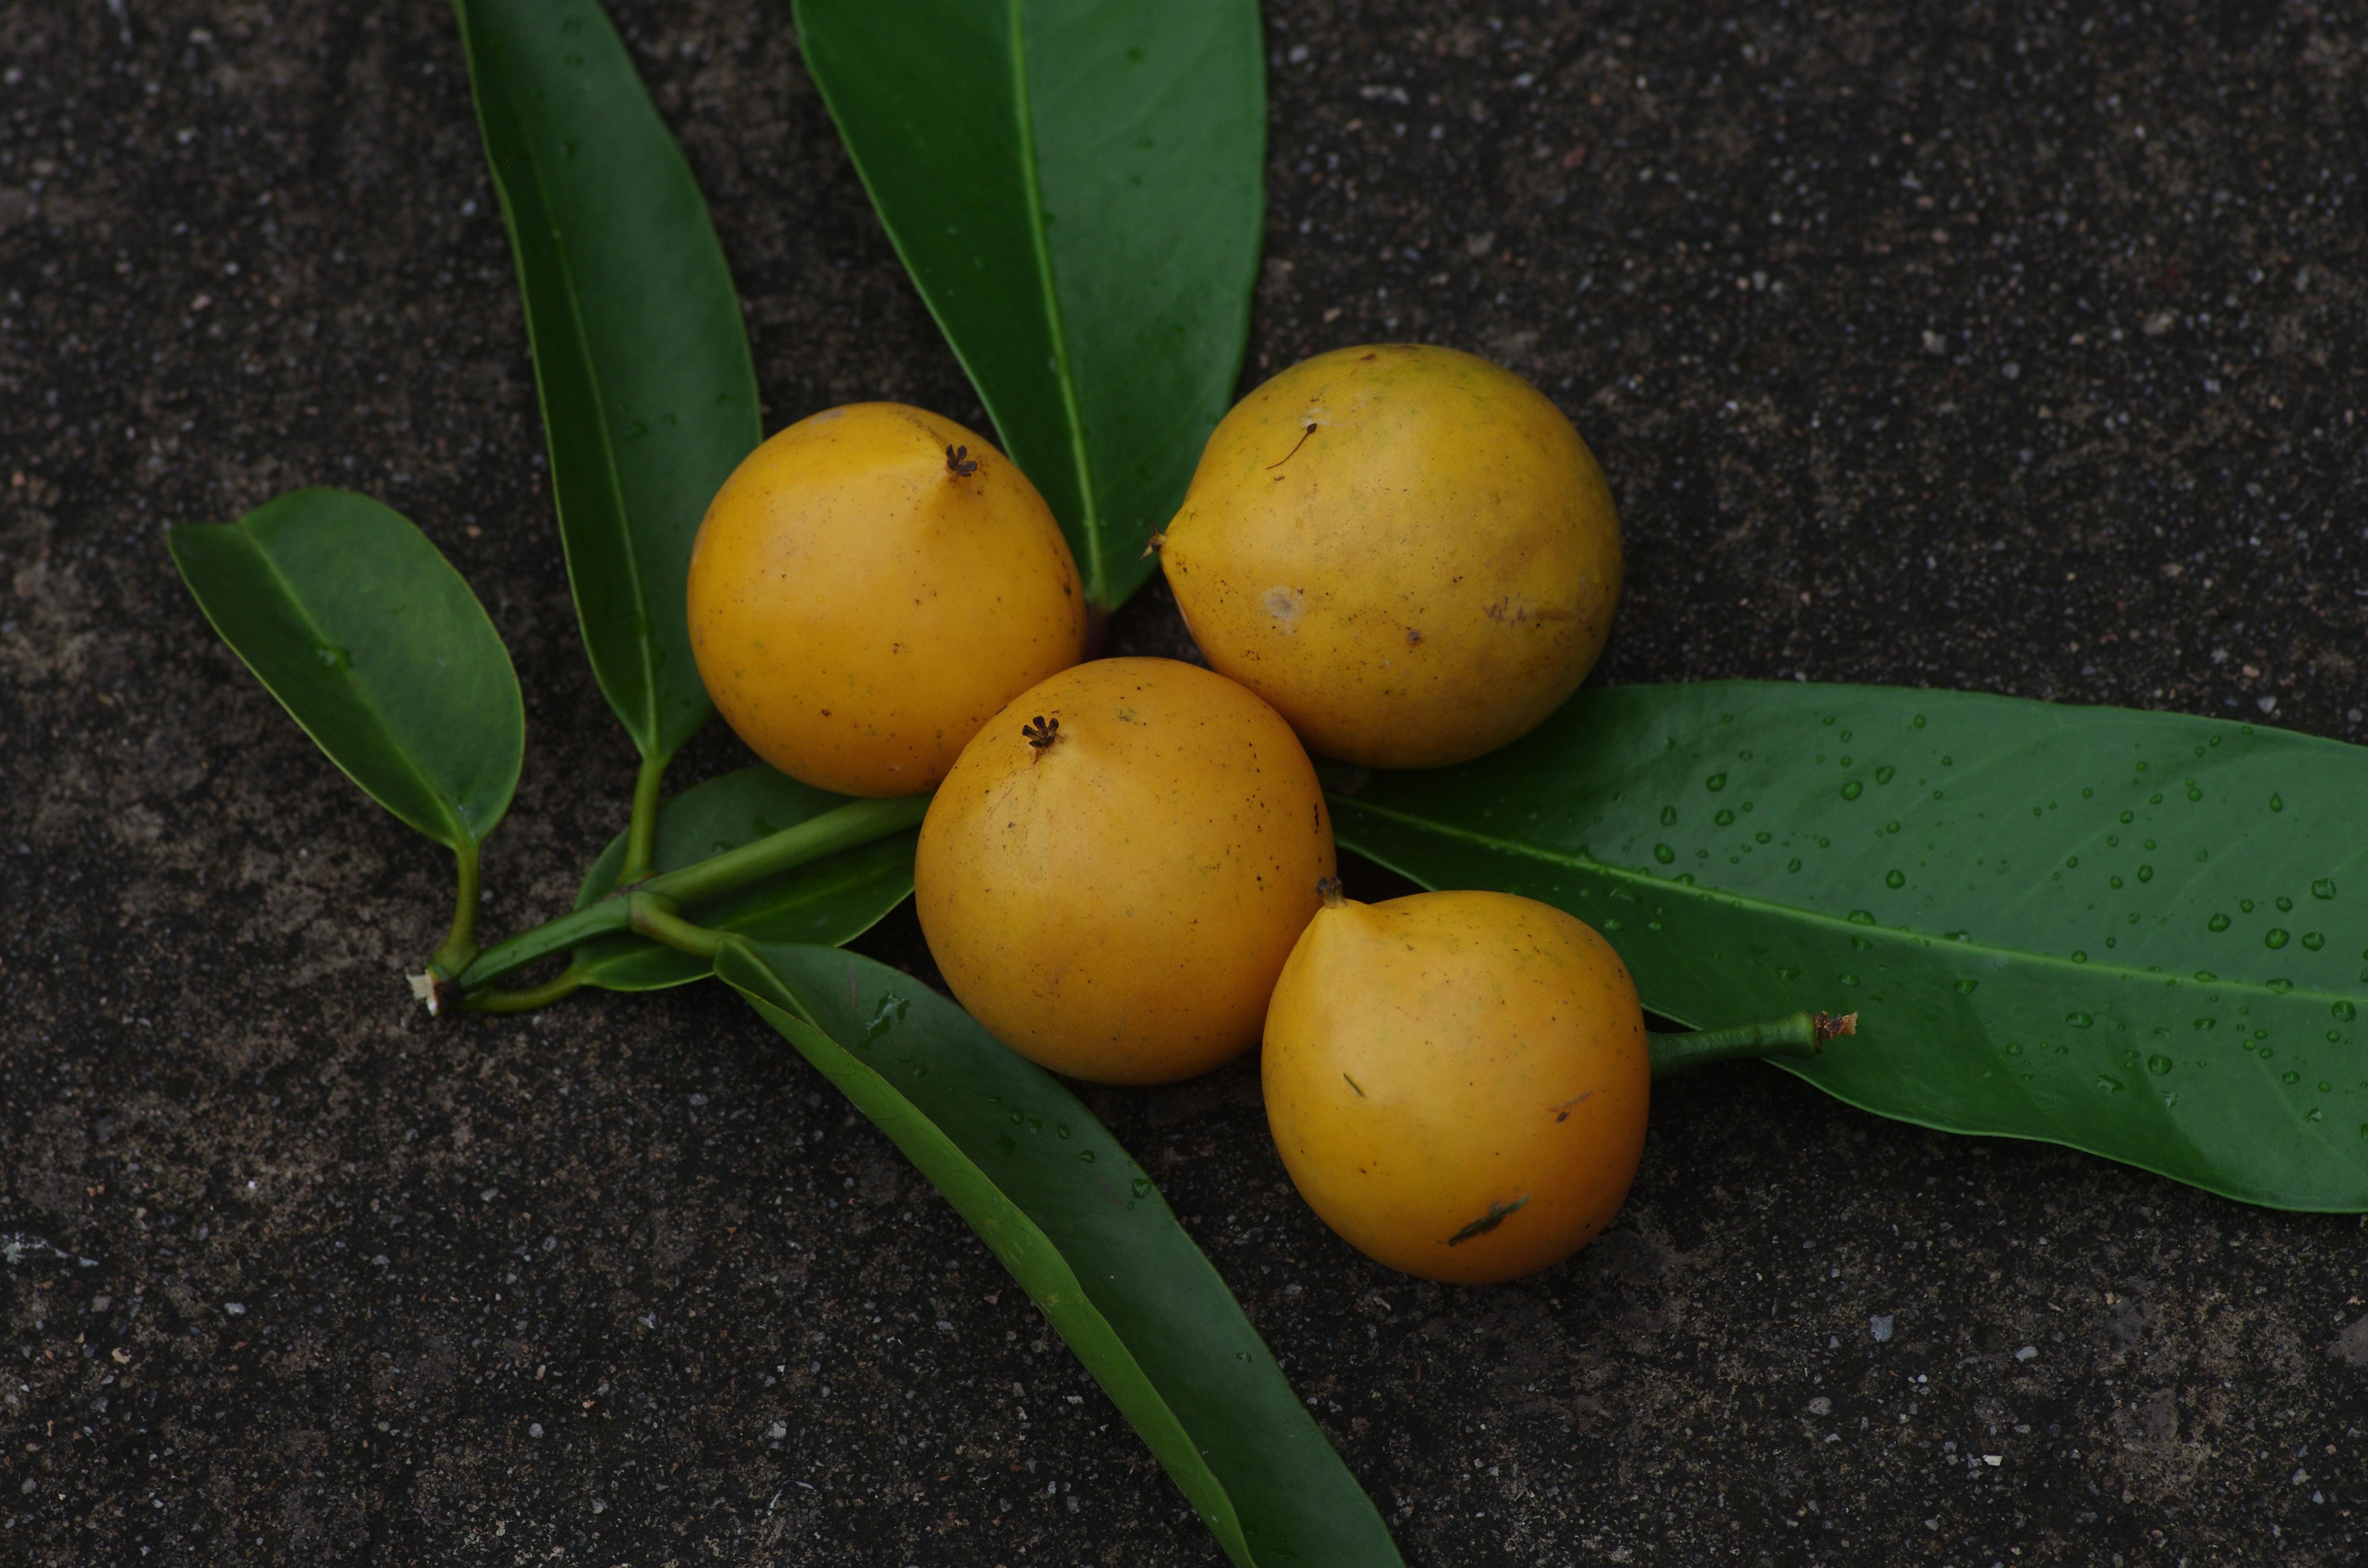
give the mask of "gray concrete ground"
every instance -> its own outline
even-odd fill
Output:
[[[408,1006],[402,978],[440,934],[447,868],[330,768],[209,633],[168,568],[160,530],[322,481],[369,489],[417,518],[484,595],[527,684],[531,752],[518,807],[489,852],[494,930],[549,915],[626,811],[630,763],[578,651],[550,514],[518,307],[446,10],[301,0],[0,5],[0,1017],[1,1560],[10,1563],[1212,1564],[1218,1553],[1111,1409],[947,1208],[751,1017],[718,994],[583,999],[527,1021],[436,1025]],[[1274,4],[1271,215],[1252,372],[1361,338],[1427,338],[1498,356],[1563,401],[1612,475],[1631,543],[1631,585],[1601,680],[1750,676],[1935,685],[2245,717],[2368,741],[2368,14],[2341,5],[1478,6]],[[2368,1561],[2368,1233],[2361,1220],[2254,1210],[2055,1148],[1946,1138],[1868,1119],[1767,1069],[1732,1068],[1666,1088],[1637,1189],[1619,1226],[1565,1267],[1501,1290],[1438,1290],[1364,1264],[1287,1191],[1245,1065],[1175,1089],[1095,1097],[1229,1278],[1417,1563],[2315,1564]],[[708,191],[746,301],[771,424],[862,396],[977,412],[838,150],[776,0],[632,0],[621,17]],[[1121,618],[1118,648],[1178,651],[1182,627],[1156,589]],[[685,760],[683,783],[743,757],[719,727]],[[925,964],[909,915],[865,947]]]

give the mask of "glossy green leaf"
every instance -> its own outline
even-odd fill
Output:
[[[1928,690],[1716,682],[1585,692],[1531,738],[1484,760],[1429,774],[1375,775],[1333,802],[1340,843],[1432,887],[1495,887],[1553,902],[1602,929],[1633,969],[1648,1008],[1706,1028],[1805,1007],[1861,1013],[1852,1048],[1784,1067],[1854,1105],[1938,1129],[2052,1140],[2250,1202],[2304,1210],[2368,1210],[2368,750],[2245,723]]]
[[[416,830],[457,850],[482,843],[509,805],[522,762],[524,724],[521,697],[507,653],[472,590],[432,543],[409,521],[369,497],[333,488],[284,494],[231,524],[181,525],[169,530],[168,546],[185,581],[216,631],[336,765],[374,799]]]
[[[701,197],[679,151],[640,82],[625,47],[595,0],[455,0],[484,145],[509,232],[525,308],[570,579],[586,648],[601,690],[645,758],[670,756],[712,710],[689,650],[684,592],[690,546],[710,499],[761,435],[756,385],[736,293]]]
[[[1261,28],[1256,0],[797,0],[795,14],[804,56],[900,256],[972,378],[1008,454],[1037,484],[1067,532],[1092,603],[1112,608],[1153,571],[1144,545],[1173,515],[1210,431],[1230,403],[1241,364],[1263,224],[1264,81]]]
[[[745,994],[759,1013],[896,1142],[1005,1263],[1149,1445],[1237,1565],[1378,1568],[1401,1562],[1381,1520],[1333,1451],[1213,1268],[1184,1233],[1148,1176],[1061,1083],[997,1043],[959,1007],[899,971],[844,951],[732,944],[718,956],[715,971]]]
[[[698,904],[688,912],[703,927],[731,931],[762,942],[837,947],[864,933],[911,893],[917,828],[905,830]],[[755,841],[848,803],[848,798],[805,785],[759,765],[707,780],[665,801],[658,813],[654,867],[661,874]],[[705,960],[632,935],[617,935],[585,943],[574,951],[572,962],[590,984],[620,992],[659,989],[706,977],[712,968]],[[608,893],[623,864],[627,840],[621,834],[612,840],[586,874],[575,907],[583,909]]]

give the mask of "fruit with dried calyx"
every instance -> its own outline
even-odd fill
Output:
[[[1371,905],[1340,899],[1335,884],[1287,961],[1269,1007],[1261,1070],[1269,1126],[1292,1179],[1314,1210],[1349,1243],[1388,1267],[1437,1280],[1484,1284],[1527,1275],[1566,1258],[1604,1228],[1622,1206],[1642,1155],[1651,1077],[1697,1062],[1777,1053],[1813,1054],[1856,1022],[1807,1014],[1736,1030],[1648,1036],[1635,988],[1616,951],[1588,925],[1550,905],[1500,892],[1423,892]]]
[[[893,403],[867,403],[823,411],[779,432],[745,459],[711,503],[689,562],[688,600],[694,658],[716,708],[754,752],[785,774],[822,788],[868,797],[916,793],[933,788],[986,720],[1019,692],[1083,657],[1087,611],[1074,561],[1054,517],[1027,477],[977,435],[938,415]]]
[[[917,912],[931,951],[954,995],[999,1040],[1046,1068],[1094,1082],[1163,1083],[1210,1071],[1256,1044],[1274,982],[1336,865],[1330,824],[1314,767],[1289,726],[1252,692],[1205,669],[1165,659],[1116,658],[1080,665],[1043,681],[995,718],[962,754],[932,801],[921,831],[915,872]]]
[[[1380,345],[1327,352],[1279,373],[1229,411],[1208,442],[1182,506],[1160,540],[1164,569],[1187,623],[1212,667],[1265,696],[1318,754],[1376,767],[1438,767],[1484,754],[1530,731],[1577,689],[1604,647],[1622,568],[1616,511],[1595,459],[1559,409],[1518,376],[1477,357],[1430,345]]]

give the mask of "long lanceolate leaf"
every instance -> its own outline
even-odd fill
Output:
[[[1389,1568],[1401,1562],[1383,1523],[1315,1426],[1212,1267],[1187,1236],[1144,1171],[1060,1083],[999,1045],[960,1008],[895,971],[851,954],[811,947],[768,947],[734,941],[718,955],[715,971],[896,1142],[1006,1264],[1156,1453],[1235,1563],[1268,1568]]]
[[[1340,843],[1432,886],[1503,888],[1556,903],[1600,927],[1632,967],[1648,1007],[1692,1024],[1715,1027],[1805,1006],[1858,1008],[1861,1038],[1850,1051],[1785,1067],[1855,1105],[1939,1129],[2053,1140],[2254,1203],[2301,1210],[2368,1210],[2368,750],[2246,724],[1936,691],[1717,682],[1588,692],[1516,747],[1452,770],[1376,776],[1333,802]]]
[[[1150,573],[1144,544],[1174,514],[1208,434],[1230,402],[1243,354],[1263,222],[1264,75],[1257,0],[800,0],[794,9],[804,56],[898,253],[972,378],[1009,455],[1034,482],[1065,528],[1093,604],[1113,608]]]
[[[911,893],[917,828],[909,828],[697,905],[689,912],[702,926],[742,934],[756,941],[837,946],[859,937]],[[704,781],[666,801],[656,821],[654,869],[661,874],[742,846],[850,803],[848,798],[805,785],[760,765]],[[709,960],[622,932],[583,944],[573,954],[572,964],[588,984],[613,990],[655,990],[704,978],[712,971]],[[624,863],[626,838],[620,834],[596,860],[582,883],[575,908],[586,908],[610,892]]]
[[[761,436],[756,386],[736,295],[703,200],[676,144],[641,84],[621,41],[595,0],[455,0],[485,148],[510,234],[522,290],[570,578],[587,652],[603,693],[645,758],[669,757],[712,710],[689,652],[684,587],[690,548],[709,499]]]
[[[404,517],[366,496],[331,488],[284,494],[233,523],[176,526],[167,540],[186,583],[216,630],[335,763],[369,794],[410,826],[469,858],[507,810],[518,777],[523,749],[523,704],[508,656],[473,593],[431,542]]]

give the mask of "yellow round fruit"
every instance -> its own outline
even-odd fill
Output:
[[[1269,706],[1242,687],[1191,665],[1155,658],[1115,658],[1081,665],[1049,678],[996,716],[967,747],[931,802],[920,834],[915,874],[917,912],[931,951],[954,995],[998,1039],[1045,1068],[1111,1085],[1166,1083],[1212,1070],[1257,1043],[1272,986],[1336,865],[1331,828],[1315,770],[1294,734]]]
[[[1293,1183],[1322,1219],[1360,1251],[1394,1268],[1440,1281],[1488,1284],[1532,1273],[1565,1258],[1603,1229],[1622,1204],[1642,1153],[1650,1080],[1648,1044],[1637,993],[1619,956],[1590,926],[1553,906],[1502,892],[1448,891],[1372,903],[1332,903],[1311,919],[1277,983],[1265,1025],[1262,1077],[1270,1129]]]
[[[1187,623],[1212,666],[1266,697],[1316,753],[1375,767],[1425,767],[1462,761],[1498,747],[1536,727],[1580,685],[1604,646],[1622,576],[1618,521],[1610,493],[1590,452],[1558,408],[1519,377],[1474,356],[1430,346],[1388,345],[1346,348],[1314,358],[1276,375],[1232,409],[1213,432],[1162,548],[1164,568]]]
[[[781,772],[825,790],[879,798],[931,790],[989,717],[1019,693],[1083,657],[1087,613],[1076,569],[1056,520],[1029,479],[977,435],[933,413],[893,403],[866,403],[825,410],[778,432],[746,458],[712,500],[698,534],[689,567],[688,605],[694,660],[716,708],[753,751]]]

